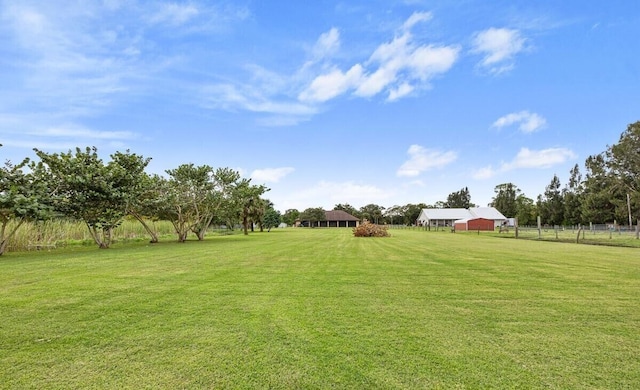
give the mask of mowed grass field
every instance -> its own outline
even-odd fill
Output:
[[[603,389],[640,388],[640,253],[638,249],[501,239],[484,235],[398,230],[389,238],[353,238],[350,229],[288,229],[242,236],[213,237],[203,242],[146,244],[130,243],[104,251],[83,246],[47,252],[13,253],[0,258],[0,388],[32,389],[325,388],[599,388]]]

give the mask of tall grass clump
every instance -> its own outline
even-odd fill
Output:
[[[14,251],[47,249],[74,244],[95,245],[85,223],[78,221],[66,219],[52,219],[54,220],[25,222],[18,230],[9,243],[9,251]],[[132,219],[125,219],[122,224],[113,231],[114,241],[144,240],[149,237],[140,223]],[[175,234],[173,226],[167,221],[149,221],[150,225],[157,231],[159,236],[167,238]]]

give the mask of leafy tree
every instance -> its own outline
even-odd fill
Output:
[[[270,189],[262,185],[250,185],[251,179],[242,179],[235,188],[233,194],[233,200],[239,207],[239,214],[242,221],[243,229],[245,235],[248,235],[249,224],[253,232],[253,222],[262,222],[262,217],[266,209],[266,205],[260,197],[263,194]]]
[[[442,209],[443,208],[447,208],[448,206],[446,202],[442,201],[438,201],[434,203],[434,208]]]
[[[516,213],[515,215],[518,219],[518,225],[522,226],[533,225],[537,222],[537,208],[532,199],[527,197],[523,194],[519,194],[516,199]]]
[[[99,158],[95,147],[91,148],[87,147],[84,151],[77,147],[75,152],[50,154],[34,149],[41,161],[33,168],[42,175],[49,175],[50,183],[54,183],[51,189],[51,196],[55,209],[65,215],[85,222],[93,239],[100,248],[108,248],[111,243],[113,229],[119,226],[128,211],[132,201],[132,197],[136,192],[136,178],[146,166],[150,160],[135,155],[118,153],[111,156],[112,160],[106,164]],[[136,169],[135,173],[129,170]]]
[[[355,217],[360,218],[360,213],[356,208],[351,205],[347,203],[343,204],[336,204],[333,209],[334,210],[342,210]]]
[[[615,186],[611,183],[616,180],[610,174],[607,169],[605,157],[602,153],[588,157],[585,163],[586,171],[586,178],[584,182],[584,190],[582,200],[582,220],[597,223],[612,222],[615,218],[615,205],[612,201],[614,195],[613,190]]]
[[[273,227],[278,227],[282,220],[282,217],[280,213],[271,206],[266,211],[264,215],[264,219],[263,223],[264,227],[267,229],[268,233]]]
[[[189,232],[194,232],[199,240],[203,240],[207,229],[211,224],[217,213],[220,213],[222,208],[231,203],[233,190],[239,177],[239,173],[229,168],[219,168],[215,171],[209,165],[196,166],[192,164],[184,164],[175,169],[166,171],[170,177],[161,190],[163,207],[159,215],[173,224],[179,242],[184,242]]]
[[[10,240],[25,221],[43,219],[51,216],[52,209],[48,201],[48,187],[44,177],[33,173],[25,173],[23,169],[28,165],[30,159],[25,159],[15,166],[8,160],[0,169],[0,256],[6,251]]]
[[[623,217],[628,216],[626,197],[628,193],[632,204],[632,219],[637,220],[640,216],[640,121],[627,125],[627,128],[621,135],[618,143],[610,146],[606,152],[607,161],[606,162],[611,175],[616,178],[611,184],[613,192],[618,195],[613,202],[617,204],[617,210],[616,215],[619,220],[627,220]]]
[[[471,196],[469,191],[467,187],[465,187],[460,190],[449,194],[445,203],[445,208],[465,208],[467,209],[471,207],[475,207],[475,204],[471,203]]]
[[[321,206],[316,208],[308,208],[303,211],[300,215],[300,219],[304,221],[309,221],[309,227],[315,227],[319,221],[326,221],[326,215],[324,210]]]
[[[393,206],[387,209],[386,208],[385,216],[390,223],[394,224],[398,224],[411,225],[415,223],[419,215],[424,208],[429,208],[429,206],[423,203],[417,204],[407,204],[403,206]]]
[[[398,205],[394,205],[386,209],[384,213],[385,221],[390,224],[404,224],[404,208]]]
[[[370,204],[363,206],[360,210],[360,214],[363,218],[368,220],[373,223],[377,224],[383,220],[383,215],[385,208],[381,206],[374,204]]]
[[[541,217],[544,223],[554,225],[561,225],[564,220],[564,207],[562,195],[560,189],[561,184],[558,177],[555,173],[549,185],[545,188],[544,196],[538,196],[538,206]]]
[[[583,186],[582,177],[580,173],[578,163],[571,170],[568,184],[562,192],[564,207],[564,220],[567,225],[576,225],[582,223],[582,209],[581,211],[583,192]]]
[[[153,222],[160,220],[159,212],[163,207],[163,200],[164,202],[163,191],[167,185],[165,179],[157,175],[141,175],[135,191],[136,196],[129,206],[128,213],[141,223],[146,232],[150,235],[150,243],[158,243],[158,233]],[[149,223],[149,219],[152,223]]]
[[[296,221],[297,220],[298,220],[300,216],[300,212],[296,209],[289,209],[287,210],[286,210],[282,217],[282,221],[288,225],[290,226],[294,226]]]
[[[513,217],[517,215],[518,211],[517,197],[519,196],[521,192],[519,188],[512,183],[505,183],[497,185],[494,189],[495,194],[489,206],[494,207],[504,215],[508,217]]]

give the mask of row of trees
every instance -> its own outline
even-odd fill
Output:
[[[113,229],[120,225],[127,215],[139,220],[149,234],[152,242],[158,242],[158,235],[150,221],[157,220],[171,221],[180,242],[185,242],[189,233],[195,234],[199,240],[203,240],[209,225],[222,224],[232,227],[241,222],[245,233],[256,224],[262,228],[268,229],[280,223],[280,214],[274,209],[272,203],[262,197],[269,189],[262,185],[253,185],[250,179],[241,178],[237,171],[227,168],[215,169],[207,165],[184,164],[175,169],[166,171],[168,177],[146,174],[145,169],[151,159],[129,152],[117,152],[111,155],[110,161],[106,163],[99,157],[96,148],[77,149],[73,152],[63,153],[48,153],[35,149],[38,162],[27,159],[15,165],[7,161],[0,171],[0,255],[6,250],[9,240],[25,221],[52,218],[68,218],[85,222],[93,239],[100,248],[107,248],[111,245]]]
[[[570,171],[568,183],[563,187],[557,175],[554,175],[544,192],[538,196],[536,202],[526,196],[512,183],[507,183],[496,186],[495,195],[491,204],[507,216],[517,216],[521,225],[530,225],[535,223],[538,214],[546,225],[571,225],[586,224],[590,222],[599,223],[610,223],[614,221],[632,224],[640,218],[640,122],[635,122],[627,127],[616,144],[609,146],[601,153],[587,157],[585,164],[586,175],[581,174],[579,165],[575,165]]]

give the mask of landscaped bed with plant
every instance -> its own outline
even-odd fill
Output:
[[[640,388],[640,258],[637,248],[606,247],[524,240],[505,240],[485,235],[399,230],[391,230],[391,238],[354,237],[351,229],[286,229],[250,235],[215,236],[201,241],[147,243],[143,242],[116,243],[107,251],[88,246],[70,246],[49,251],[11,253],[0,258],[0,388],[169,388]]]

